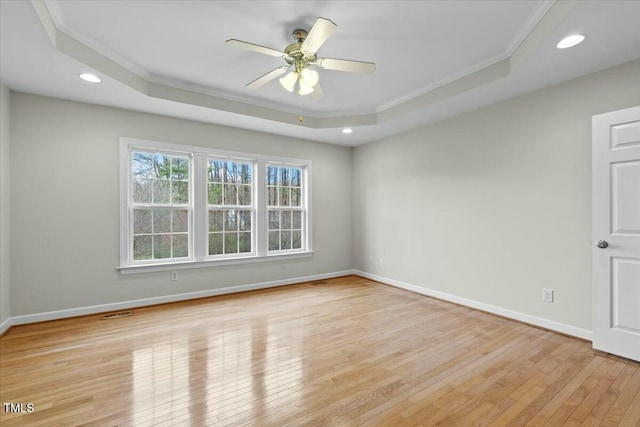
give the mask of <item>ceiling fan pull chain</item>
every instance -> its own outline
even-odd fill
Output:
[[[298,95],[299,105],[299,122],[301,125],[303,121],[302,110],[301,104],[302,102],[301,97],[302,96]]]

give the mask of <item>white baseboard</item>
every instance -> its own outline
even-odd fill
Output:
[[[592,331],[576,327],[562,323],[526,314],[496,306],[464,298],[434,290],[387,278],[361,271],[355,270],[353,274],[396,287],[457,304],[494,314],[565,334],[587,340],[592,341]]]
[[[11,326],[113,311],[207,297],[275,287],[339,277],[353,274],[406,290],[509,318],[540,327],[591,341],[593,336],[591,331],[546,319],[487,304],[380,276],[357,270],[347,270],[337,272],[266,282],[228,287],[203,291],[178,294],[99,305],[10,317],[0,324],[0,335],[7,331]]]
[[[10,316],[9,318],[5,319],[5,321],[1,323],[0,324],[0,336],[6,332],[12,325],[12,319]]]
[[[80,316],[141,307],[207,297],[269,288],[314,281],[350,275],[355,274],[353,270],[335,272],[266,282],[243,285],[186,293],[163,296],[113,303],[81,307],[69,309],[9,317],[0,326],[0,336],[11,326]]]

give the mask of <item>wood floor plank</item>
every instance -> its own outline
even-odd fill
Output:
[[[627,362],[627,365],[619,377],[612,387],[613,391],[617,396],[616,400],[603,418],[600,424],[603,427],[614,427],[620,425],[621,420],[629,408],[631,402],[640,389],[640,377],[634,374],[636,367],[634,362]]]
[[[593,352],[589,343],[499,317],[394,288],[354,275],[313,284],[309,283],[135,309],[133,315],[104,321],[97,315],[13,327],[0,338],[0,401],[15,404],[33,403],[34,412],[0,411],[1,426],[146,426],[206,425],[233,426],[367,425],[518,426],[568,425],[640,426],[640,363]]]
[[[483,417],[489,420],[496,417],[489,414],[495,409],[495,405],[487,405],[487,395],[494,395],[494,390],[498,391],[499,380],[503,380],[508,373],[518,375],[518,382],[511,381],[512,388],[508,389],[501,386],[504,396],[508,395],[514,397],[518,390],[526,390],[525,383],[537,375],[533,372],[548,372],[542,379],[546,393],[549,386],[560,373],[559,369],[549,370],[556,365],[547,358],[541,358],[540,354],[546,354],[550,357],[563,359],[572,354],[572,342],[557,345],[555,340],[547,339],[548,345],[539,345],[537,353],[529,351],[530,356],[526,358],[526,354],[515,353],[515,357],[510,357],[508,363],[495,366],[498,368],[492,377],[488,377],[482,388],[467,394],[468,399],[462,409],[458,409],[454,414],[450,414],[442,421],[442,425],[469,425]],[[525,407],[516,418],[511,421],[514,425],[522,425],[527,423],[529,419],[536,411]],[[536,361],[528,366],[522,363],[525,358],[528,362]],[[474,412],[476,406],[484,407],[484,409]],[[556,346],[550,353],[550,345]],[[519,369],[526,366],[526,370]],[[549,338],[555,338],[552,334]],[[496,400],[502,400],[499,396]],[[471,414],[466,416],[467,411]]]
[[[625,414],[620,421],[620,426],[638,427],[640,424],[640,391],[638,391],[626,410]]]

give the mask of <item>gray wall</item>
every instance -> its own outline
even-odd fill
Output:
[[[385,278],[591,331],[591,115],[640,104],[640,60],[528,94],[355,149],[270,135],[219,126],[20,93],[11,92],[11,164],[15,166],[8,182],[9,121],[7,90],[2,91],[2,321],[8,317],[216,289],[356,269]],[[117,273],[119,228],[118,219],[118,138],[122,136],[308,159],[313,161],[314,258],[290,261],[285,271],[275,263],[182,270],[179,282],[171,282],[168,272],[122,276]],[[8,208],[11,214],[11,305],[7,304],[9,293]],[[541,301],[541,288],[554,288],[557,301],[552,305]]]
[[[353,200],[354,265],[357,269],[386,278],[588,330],[591,323],[591,115],[640,104],[640,61],[635,61],[468,113],[416,130],[357,148],[354,153]],[[552,304],[541,302],[542,287],[555,289],[556,302]]]
[[[11,315],[16,316],[258,283],[343,271],[351,268],[351,148],[287,138],[201,123],[20,93],[11,92],[11,132],[12,164],[21,166],[12,170],[11,247],[12,264]],[[118,145],[120,136],[312,160],[313,232],[314,257],[288,261],[284,271],[277,262],[186,270],[180,270],[178,282],[171,282],[169,272],[121,276],[116,270],[119,258]]]
[[[10,225],[9,221],[10,207],[10,93],[7,87],[0,83],[0,325],[8,319],[11,315],[10,302]]]

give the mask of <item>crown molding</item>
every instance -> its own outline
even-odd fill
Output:
[[[49,12],[50,17],[53,24],[59,32],[61,32],[92,49],[135,74],[147,80],[150,78],[150,73],[132,61],[124,57],[107,45],[92,37],[84,33],[77,31],[66,23],[59,0],[42,0]],[[36,2],[32,0],[32,4]]]
[[[324,129],[344,127],[370,126],[402,116],[510,75],[514,69],[528,58],[546,37],[577,4],[580,0],[546,0],[532,12],[515,38],[501,55],[491,58],[473,67],[414,92],[383,104],[374,111],[348,111],[328,113],[305,112],[305,122],[298,123],[299,112],[286,105],[262,102],[246,97],[219,92],[211,88],[177,80],[169,77],[151,74],[96,40],[77,33],[65,23],[61,8],[57,0],[31,0],[32,5],[46,33],[55,49],[70,56],[98,72],[131,88],[146,96],[272,121],[297,125],[313,129]]]

